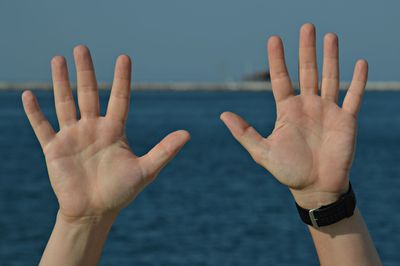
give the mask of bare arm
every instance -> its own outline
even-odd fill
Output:
[[[163,167],[172,159],[189,139],[189,134],[185,131],[177,131],[170,134],[145,155],[140,157],[135,155],[127,142],[125,135],[125,127],[129,106],[131,78],[131,59],[124,55],[119,57],[116,62],[114,80],[106,115],[100,116],[98,91],[93,63],[88,49],[82,45],[74,48],[74,56],[77,70],[78,102],[81,117],[77,120],[77,111],[68,78],[67,64],[64,58],[59,56],[52,59],[52,75],[54,87],[55,105],[60,131],[56,133],[43,114],[32,92],[24,92],[22,98],[25,111],[44,152],[50,181],[59,203],[59,210],[53,231],[42,258],[40,265],[94,265],[98,263],[105,240],[112,225],[120,210],[129,205],[142,189],[152,181]]]
[[[41,259],[40,265],[97,265],[101,256],[102,250],[112,225],[114,221],[115,217],[90,217],[71,220],[58,213],[57,215],[56,222],[46,248]]]
[[[222,114],[221,118],[234,136],[247,150],[256,162],[272,173],[276,179],[289,188],[296,202],[305,209],[313,209],[336,202],[349,188],[349,174],[355,150],[357,121],[357,116],[367,79],[368,65],[363,59],[356,63],[352,82],[341,107],[338,106],[339,74],[338,40],[335,34],[327,34],[324,43],[324,60],[320,95],[319,88],[316,55],[315,28],[310,24],[305,24],[302,28],[300,34],[299,63],[300,94],[295,96],[285,63],[283,45],[279,37],[271,37],[268,43],[268,54],[273,92],[277,109],[277,118],[273,132],[266,139],[238,115],[227,112]],[[317,229],[309,227],[322,265],[364,265],[381,265],[380,260],[362,217],[357,209],[354,215],[335,224]]]
[[[371,265],[381,265],[380,259],[371,239],[366,225],[360,211],[356,209],[353,216],[334,224],[316,229],[311,226],[308,226],[314,242],[321,265]]]

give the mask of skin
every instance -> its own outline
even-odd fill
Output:
[[[44,154],[51,184],[59,203],[59,208],[56,224],[41,261],[41,265],[96,265],[100,256],[102,247],[111,226],[120,210],[128,205],[146,185],[153,181],[162,168],[172,159],[189,139],[189,133],[182,130],[171,133],[146,154],[140,157],[135,155],[129,145],[125,136],[125,125],[129,108],[131,81],[131,60],[127,55],[120,55],[116,61],[114,79],[106,114],[100,117],[99,97],[94,68],[89,50],[84,46],[77,46],[74,50],[74,56],[77,72],[78,105],[81,117],[77,119],[77,111],[70,85],[66,60],[60,56],[54,57],[51,62],[55,106],[60,129],[57,133],[40,110],[39,104],[31,91],[24,91],[22,98],[25,112],[40,143]]]
[[[267,170],[280,182],[289,188],[296,202],[304,208],[311,209],[332,203],[349,189],[349,174],[355,151],[357,124],[357,117],[367,80],[368,66],[366,60],[360,60],[356,63],[352,81],[344,99],[342,106],[338,106],[339,76],[338,37],[332,33],[326,35],[324,41],[324,54],[322,80],[319,88],[316,54],[315,27],[311,24],[304,24],[300,31],[299,62],[300,95],[295,95],[285,63],[283,44],[279,36],[272,36],[268,42],[268,55],[272,87],[277,109],[277,116],[274,131],[267,137],[263,137],[241,117],[231,112],[222,113],[221,118],[233,135],[248,152],[256,162]],[[357,209],[352,218],[318,230],[309,227],[322,265],[381,265],[379,258],[360,213]]]
[[[82,116],[79,120],[69,83],[67,67],[64,57],[55,57],[52,62],[55,102],[60,131],[56,133],[42,113],[33,94],[27,90],[22,97],[25,110],[44,152],[51,183],[58,199],[60,206],[55,226],[41,261],[40,265],[97,265],[102,248],[111,227],[119,211],[130,203],[141,190],[154,179],[163,166],[172,158],[189,139],[187,131],[178,131],[169,135],[144,156],[138,158],[130,149],[125,137],[125,124],[129,104],[131,63],[127,56],[119,57],[116,64],[114,81],[106,116],[100,118],[97,85],[91,58],[87,47],[77,46],[74,51],[78,82],[78,105]],[[301,29],[300,48],[300,76],[301,94],[295,97],[285,65],[282,42],[278,37],[272,37],[268,45],[273,91],[277,106],[278,115],[275,129],[267,139],[262,137],[240,117],[232,113],[224,113],[221,117],[236,138],[250,153],[257,162],[271,172],[282,183],[289,187],[296,201],[305,208],[313,208],[336,201],[348,188],[349,171],[354,154],[357,114],[367,78],[367,63],[360,60],[356,65],[353,79],[341,109],[337,104],[339,82],[337,36],[330,34],[325,37],[323,76],[320,96],[318,96],[318,80],[315,55],[315,28],[308,23]],[[361,215],[357,209],[352,217],[327,227],[316,229],[309,227],[322,265],[381,265],[380,261]]]

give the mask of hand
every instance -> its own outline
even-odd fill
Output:
[[[189,134],[185,131],[177,131],[172,133],[165,138],[148,153],[141,157],[137,157],[130,148],[125,137],[125,127],[129,106],[131,74],[131,62],[128,56],[122,55],[117,60],[115,68],[114,80],[106,115],[99,116],[99,101],[95,73],[89,50],[83,46],[77,46],[74,50],[74,55],[77,72],[78,102],[81,118],[77,120],[76,109],[68,78],[68,72],[65,58],[58,56],[53,59],[51,65],[56,109],[60,130],[57,134],[42,113],[34,96],[30,91],[24,92],[22,96],[25,111],[43,150],[51,183],[60,205],[59,213],[65,218],[72,221],[87,217],[115,216],[120,209],[128,205],[142,189],[156,177],[159,172],[177,153],[189,139]]]
[[[315,29],[312,24],[306,24],[301,28],[299,56],[300,95],[294,95],[292,84],[286,69],[282,41],[276,36],[270,38],[268,44],[268,52],[272,86],[277,109],[277,117],[274,130],[270,136],[264,138],[252,127],[237,115],[227,112],[222,114],[221,118],[230,130],[233,135],[247,150],[256,162],[272,173],[278,181],[289,187],[297,203],[301,206],[309,209],[332,203],[348,190],[349,174],[355,150],[355,144],[357,116],[367,79],[367,63],[363,60],[358,61],[355,67],[354,76],[341,108],[337,104],[340,80],[339,75],[338,40],[335,34],[326,34],[324,42],[324,57],[321,90],[321,96],[318,95],[318,74],[316,58]]]

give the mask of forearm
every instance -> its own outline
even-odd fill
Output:
[[[71,266],[85,265],[86,266],[97,265],[101,255],[102,249],[107,237],[109,231],[115,218],[114,214],[107,218],[91,217],[80,218],[76,220],[68,219],[58,212],[56,222],[50,238],[43,255],[40,264],[42,266],[52,265]]]
[[[322,266],[338,265],[343,266],[371,266],[382,265],[378,254],[372,241],[365,223],[359,210],[356,208],[353,216],[349,218],[344,219],[337,223],[331,225],[318,228],[318,229],[308,226],[314,242],[320,262]]]

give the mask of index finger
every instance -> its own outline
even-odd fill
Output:
[[[285,99],[293,94],[293,90],[292,85],[287,69],[285,62],[284,51],[282,40],[277,36],[272,36],[268,42],[268,57],[270,69],[271,80],[274,97],[277,103]]]
[[[122,55],[117,58],[115,69],[114,79],[107,109],[107,113],[106,116],[119,121],[125,123],[129,109],[130,96],[131,80],[131,59],[126,55]]]

